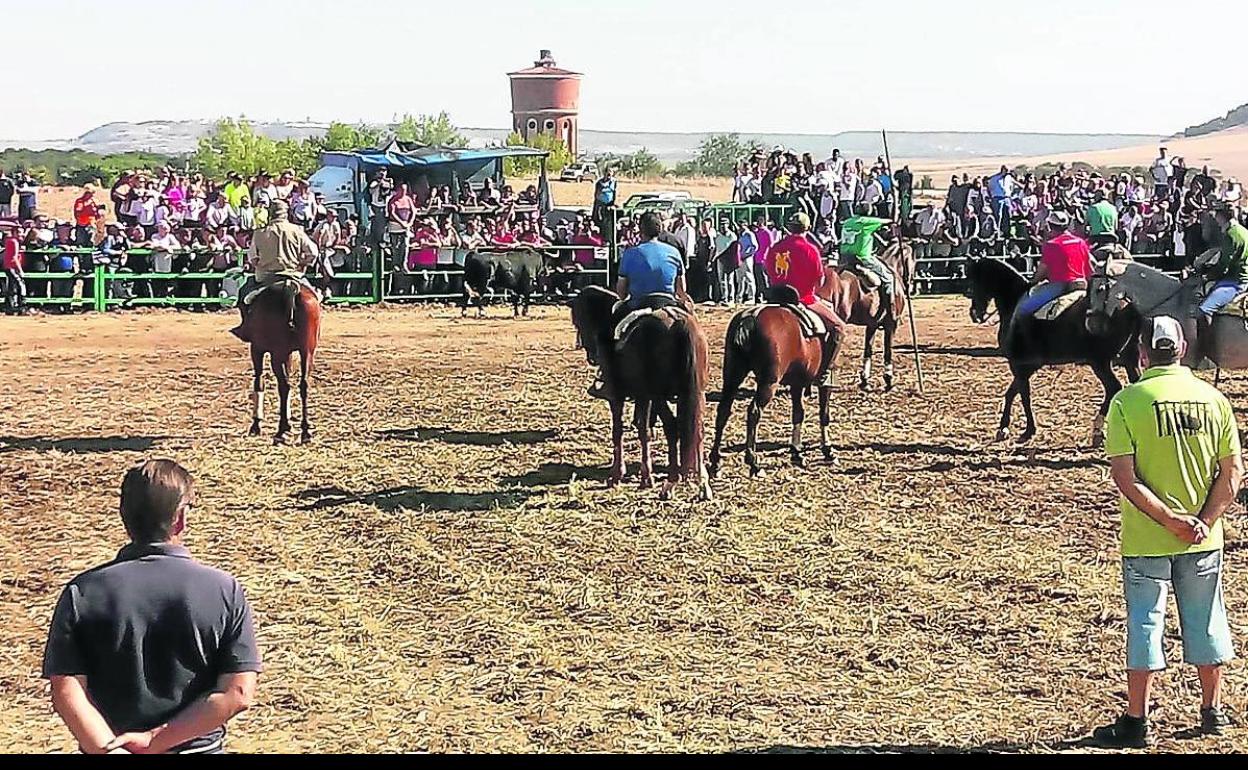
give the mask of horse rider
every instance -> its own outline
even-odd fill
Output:
[[[641,216],[639,225],[642,242],[625,250],[620,259],[616,292],[621,301],[617,304],[612,319],[612,328],[616,326],[630,313],[645,307],[654,308],[677,305],[692,313],[692,304],[686,292],[684,263],[680,253],[676,247],[662,241],[663,227],[659,214],[649,210]],[[605,374],[611,354],[609,349],[601,353],[599,377],[589,390],[590,395],[599,398],[609,398]]]
[[[882,308],[887,312],[891,312],[895,278],[893,272],[873,254],[875,232],[892,222],[888,219],[866,216],[852,216],[842,222],[841,236],[839,249],[843,264],[850,262],[878,277],[880,281],[879,289]]]
[[[1196,270],[1202,274],[1206,281],[1213,281],[1214,285],[1199,306],[1199,313],[1205,323],[1209,323],[1216,312],[1230,303],[1240,294],[1248,290],[1248,230],[1236,218],[1234,209],[1229,206],[1219,206],[1213,210],[1214,217],[1224,235],[1221,248],[1209,250],[1197,260]]]
[[[1086,290],[1092,270],[1090,248],[1087,242],[1070,231],[1070,216],[1063,211],[1053,211],[1047,219],[1050,237],[1041,245],[1041,260],[1031,280],[1032,288],[1020,301],[1015,312],[1015,318],[1030,316],[1050,302],[1070,292]]]
[[[828,304],[818,297],[815,293],[825,280],[825,272],[820,250],[809,237],[810,219],[805,212],[795,212],[786,223],[787,235],[772,245],[764,261],[764,265],[771,284],[773,296],[777,294],[777,289],[786,288],[796,293],[797,302],[808,308],[823,319],[829,333],[841,327],[842,322]],[[827,367],[821,385],[832,386],[832,367]]]
[[[1100,247],[1118,243],[1117,234],[1119,219],[1118,211],[1113,204],[1109,203],[1104,189],[1098,189],[1094,194],[1092,204],[1088,206],[1085,215],[1089,241],[1092,246]]]
[[[271,203],[269,224],[255,232],[248,256],[255,272],[254,277],[241,288],[239,294],[239,306],[242,317],[240,325],[231,331],[242,340],[250,342],[247,328],[250,306],[246,300],[256,289],[283,284],[286,314],[290,328],[294,329],[294,313],[300,285],[315,291],[306,278],[306,267],[319,257],[317,247],[302,228],[288,220],[288,204],[280,199]]]

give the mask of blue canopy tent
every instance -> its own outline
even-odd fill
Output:
[[[546,173],[547,151],[526,147],[455,148],[440,146],[420,146],[395,140],[385,147],[345,151],[325,152],[321,154],[321,167],[311,179],[314,190],[323,194],[328,203],[352,201],[363,228],[367,229],[369,214],[367,198],[367,182],[381,168],[397,183],[407,183],[412,190],[438,186],[449,186],[456,197],[463,183],[479,184],[488,178],[501,185],[503,181],[503,159],[511,157],[536,157],[540,159],[539,192],[541,196],[543,213],[550,210],[549,189]]]

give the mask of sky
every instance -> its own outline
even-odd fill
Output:
[[[386,122],[404,114],[448,111],[458,126],[510,126],[507,72],[529,66],[542,48],[552,49],[559,66],[582,72],[581,127],[601,130],[830,133],[854,129],[1008,131],[1171,134],[1248,101],[1242,40],[1248,29],[1248,3],[1231,0],[994,0],[609,0],[358,0],[279,2],[268,0],[37,0],[2,0],[3,29],[31,40],[8,70],[12,81],[0,96],[0,138],[63,140],[108,122],[241,116],[253,119]]]

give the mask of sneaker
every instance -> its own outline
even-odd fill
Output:
[[[1104,748],[1143,748],[1152,745],[1152,738],[1147,719],[1129,716],[1124,714],[1113,723],[1095,729],[1092,736],[1093,745]]]
[[[1201,708],[1201,715],[1200,732],[1204,735],[1212,735],[1219,736],[1225,734],[1226,729],[1234,725],[1221,707]]]

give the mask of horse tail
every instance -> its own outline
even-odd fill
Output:
[[[737,316],[732,320],[728,337],[728,344],[738,352],[743,353],[751,348],[754,339],[758,332],[758,322],[756,316],[752,313],[745,313]]]
[[[682,474],[695,479],[702,465],[704,437],[704,426],[706,371],[705,350],[699,351],[700,334],[695,324],[689,319],[675,321],[671,328],[674,341],[674,362],[677,366],[679,379],[677,383],[677,418]]]

